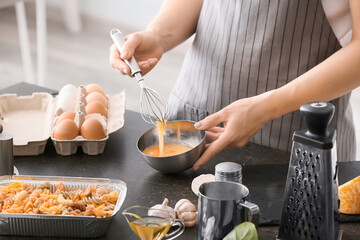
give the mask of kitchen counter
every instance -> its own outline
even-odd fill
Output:
[[[51,140],[48,141],[44,154],[37,156],[15,157],[15,164],[21,175],[67,176],[86,177],[109,178],[120,179],[126,182],[128,189],[126,199],[119,212],[114,218],[107,234],[99,239],[138,239],[129,227],[121,213],[125,208],[136,204],[150,206],[161,203],[165,197],[169,199],[169,205],[173,207],[178,200],[186,198],[197,204],[197,196],[193,194],[190,187],[192,179],[201,174],[214,173],[215,165],[223,161],[234,161],[243,165],[243,182],[250,190],[249,200],[259,205],[262,213],[261,221],[263,225],[258,228],[259,239],[275,239],[278,229],[277,225],[282,205],[281,201],[286,179],[288,163],[290,157],[288,153],[250,143],[241,149],[232,149],[223,152],[211,160],[207,165],[195,172],[191,169],[179,174],[168,175],[158,172],[147,165],[136,148],[136,142],[140,135],[153,126],[144,122],[140,114],[132,111],[125,111],[125,126],[110,135],[103,154],[95,156],[83,154],[80,147],[75,155],[65,157],[57,155]],[[343,223],[340,228],[344,231],[343,240],[360,239],[360,223]],[[12,92],[25,93],[21,90],[27,89],[27,84],[22,83],[0,91],[0,94]],[[196,227],[187,230],[177,239],[196,239]],[[19,237],[1,236],[0,239],[32,239],[27,237]],[[352,173],[360,175],[360,164],[355,163],[353,169],[359,170]],[[340,181],[347,181],[348,174],[343,172]],[[44,239],[55,239],[53,238],[40,238]]]

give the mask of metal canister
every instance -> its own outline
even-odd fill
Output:
[[[242,183],[242,167],[240,164],[233,162],[222,162],[224,163],[220,163],[215,166],[215,181],[229,181],[238,183]]]
[[[14,167],[13,146],[13,139],[12,135],[4,133],[2,133],[3,128],[1,124],[0,125],[0,175],[13,175],[14,171]]]

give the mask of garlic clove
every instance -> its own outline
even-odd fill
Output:
[[[193,227],[195,224],[196,226],[197,216],[196,207],[190,200],[186,199],[181,199],[176,203],[175,210],[178,218],[183,220],[186,227]]]
[[[162,204],[159,204],[155,205],[149,209],[148,214],[150,216],[155,216],[167,219],[175,216],[175,212],[174,209],[168,206],[168,202],[169,202],[167,198],[165,198]]]
[[[196,209],[195,205],[190,202],[186,202],[180,206],[178,210],[179,210],[180,213],[189,212],[195,212],[196,210]]]
[[[181,217],[184,222],[196,220],[197,216],[196,212],[185,212],[181,214]]]
[[[185,227],[189,228],[195,226],[196,225],[196,221],[198,220],[195,219],[191,221],[188,221],[184,222]]]
[[[181,205],[182,205],[186,202],[191,202],[187,199],[182,199],[180,200],[176,203],[176,204],[174,209],[177,210],[179,209]]]
[[[177,219],[181,219],[181,215],[179,211],[177,210],[175,210],[176,215],[175,213]]]

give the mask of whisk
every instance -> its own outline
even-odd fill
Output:
[[[141,75],[141,71],[134,57],[128,60],[123,60],[129,67],[131,71],[131,75],[136,78],[141,88],[140,101],[140,112],[144,120],[149,123],[155,124],[159,121],[164,122],[168,119],[169,113],[169,109],[167,101],[164,97],[154,90],[146,86],[143,76]],[[122,47],[125,42],[122,34],[119,29],[113,29],[110,31],[110,35],[120,53],[122,51]]]

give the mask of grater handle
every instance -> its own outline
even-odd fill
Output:
[[[325,136],[327,135],[327,128],[334,114],[335,108],[333,104],[326,102],[313,102],[302,105],[300,108],[301,115],[302,117],[309,129],[308,134],[312,135]]]
[[[124,42],[125,44],[124,38],[120,30],[118,29],[113,29],[110,31],[110,35],[112,39],[120,53],[121,53]],[[131,71],[131,75],[133,76],[138,73],[141,73],[141,71],[134,57],[132,57],[128,60],[123,60],[129,67]]]
[[[252,222],[257,228],[259,221],[259,216],[260,210],[258,206],[258,205],[255,204],[247,201],[243,201],[245,202],[239,202],[238,204],[243,207],[245,208],[245,221],[249,221]]]

